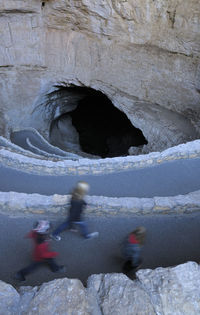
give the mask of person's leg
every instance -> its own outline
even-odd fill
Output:
[[[137,245],[134,246],[134,251],[132,253],[132,269],[136,270],[141,264],[142,263],[141,254],[141,249],[139,245],[135,246]]]
[[[60,265],[59,266],[53,258],[48,258],[50,259],[45,259],[45,261],[48,265],[52,272],[64,271],[64,266]]]
[[[126,274],[130,272],[133,268],[131,258],[130,260],[126,260],[123,265],[122,268],[123,273]]]
[[[69,229],[71,232],[78,232],[78,228],[74,222],[70,222]]]
[[[137,263],[136,263],[132,261],[132,266],[134,270],[135,268],[135,270],[139,268],[140,267],[142,263],[142,259],[140,257],[137,261]]]
[[[54,239],[59,240],[62,238],[58,235],[61,233],[70,226],[69,221],[70,220],[67,220],[65,221],[58,226],[53,232],[51,235]]]
[[[88,232],[87,223],[86,225],[85,221],[75,221],[77,222],[72,222],[75,224],[79,226],[81,234],[84,238],[89,239],[96,237],[98,237],[99,233],[98,232],[94,232],[90,233]]]
[[[83,221],[76,221],[78,222],[74,222],[74,224],[78,225],[79,228],[82,236],[85,238],[89,237],[87,236],[89,235],[87,226],[85,222]]]
[[[25,276],[32,272],[39,267],[41,263],[36,261],[34,261],[26,267],[20,270],[16,273],[15,278],[18,280],[25,281]]]

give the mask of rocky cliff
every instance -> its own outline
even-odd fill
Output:
[[[79,280],[66,278],[54,280],[48,283],[44,283],[39,287],[29,287],[25,286],[15,289],[10,285],[0,281],[0,314],[5,315],[31,315],[35,314],[40,315],[53,315],[57,314],[62,315],[128,315],[196,315],[200,313],[200,272],[199,265],[194,262],[190,262],[171,268],[158,268],[154,270],[147,269],[138,271],[137,276],[135,280],[131,280],[122,274],[102,274],[89,276],[86,289]]]
[[[129,0],[125,1],[117,0],[96,0],[92,1],[84,0],[71,1],[63,0],[48,0],[44,1],[34,0],[0,0],[0,34],[1,38],[0,53],[0,106],[1,134],[9,138],[11,131],[27,127],[34,127],[49,140],[49,129],[53,120],[60,115],[68,111],[69,101],[56,93],[62,88],[75,86],[88,87],[102,92],[112,101],[113,105],[125,113],[133,125],[141,130],[148,142],[148,151],[162,150],[177,144],[199,138],[200,132],[200,65],[199,61],[200,51],[200,9],[198,0],[185,1],[181,0]]]

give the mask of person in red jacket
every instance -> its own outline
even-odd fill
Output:
[[[49,239],[48,237],[50,225],[48,221],[44,220],[40,220],[39,222],[38,220],[36,227],[26,236],[29,238],[33,239],[34,245],[32,261],[28,266],[18,271],[15,275],[15,279],[21,281],[26,281],[25,276],[32,272],[36,269],[42,264],[47,264],[50,268],[52,272],[65,271],[65,270],[64,266],[58,266],[54,259],[58,254],[57,252],[51,251],[49,249]]]
[[[144,244],[146,236],[146,228],[142,226],[138,227],[127,236],[123,243],[122,251],[123,259],[124,257],[124,262],[122,268],[122,272],[127,275],[131,272],[136,272],[142,262],[141,251],[142,247]]]

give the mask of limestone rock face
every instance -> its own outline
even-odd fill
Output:
[[[200,130],[200,15],[199,0],[184,1],[180,0],[129,0],[125,1],[117,0],[80,0],[76,1],[56,0],[47,0],[42,2],[37,0],[13,0],[6,1],[0,0],[0,27],[1,31],[0,62],[0,118],[4,123],[0,130],[1,134],[9,137],[9,131],[31,127],[35,128],[49,140],[49,130],[52,120],[60,114],[68,111],[63,100],[58,98],[49,102],[49,97],[61,88],[73,85],[93,88],[106,94],[115,106],[124,112],[135,127],[141,129],[148,142],[148,150],[161,150],[177,144],[199,138]]]
[[[79,280],[72,280],[66,278],[60,279],[52,281],[48,283],[44,283],[40,288],[34,297],[29,306],[27,313],[27,315],[31,315],[35,314],[46,315],[46,314],[53,315],[57,314],[62,315],[67,315],[65,314],[71,315],[76,313],[78,315],[89,315],[88,309],[88,305],[86,297],[86,291],[83,286]]]
[[[200,312],[200,270],[199,265],[193,262],[188,262],[188,263],[171,268],[158,268],[155,270],[142,270],[137,272],[137,276],[142,285],[144,289],[149,295],[154,306],[156,314],[165,314],[184,315],[188,314],[195,315]]]
[[[94,290],[93,294],[97,293],[96,294],[101,310],[104,315],[124,315],[122,314],[131,315],[135,314],[148,315],[156,315],[152,304],[148,295],[141,286],[138,281],[132,281],[122,274],[107,274],[105,275],[95,275],[90,277],[88,283],[88,290],[92,291]]]
[[[189,55],[194,53],[198,55],[199,51],[198,39],[199,33],[198,27],[199,6],[198,1],[193,0],[188,3],[178,0],[155,0],[153,1],[145,0],[141,2],[140,0],[127,1],[115,0],[100,0],[92,2],[88,0],[80,0],[69,3],[63,0],[57,1],[50,1],[47,13],[47,22],[50,27],[58,27],[64,29],[70,27],[71,29],[93,35],[94,33],[103,37],[109,36],[114,38],[118,37],[120,40],[137,44],[149,44],[157,46],[161,48]],[[52,17],[50,14],[52,9],[54,13]],[[190,38],[190,44],[188,41]]]
[[[10,285],[0,281],[0,314],[19,315],[31,315],[35,314],[40,315],[52,314],[67,315],[136,315],[134,314],[149,315],[195,315],[200,313],[200,269],[198,264],[194,262],[189,262],[175,267],[140,270],[137,273],[136,280],[132,280],[122,274],[103,274],[93,275],[88,278],[87,288],[84,288],[82,284],[79,280],[66,278],[54,280],[48,283],[41,284],[41,287],[19,287],[19,293]]]
[[[197,315],[200,311],[200,270],[199,265],[194,262],[190,262],[171,268],[158,268],[154,270],[141,270],[137,272],[137,280],[132,281],[122,274],[117,274],[95,275],[91,276],[88,281],[88,289],[93,290],[96,294],[99,303],[104,314],[114,314],[120,315],[127,314],[147,314],[176,315]]]
[[[79,137],[78,133],[72,123],[70,116],[66,116],[61,118],[58,122],[54,124],[54,126],[50,135],[50,140],[52,144],[59,147],[64,150],[69,151],[81,151],[81,149],[79,143]]]
[[[19,306],[19,314],[21,315],[25,315],[29,309],[29,306],[31,301],[34,297],[37,292],[38,288],[37,286],[35,287],[27,286],[23,286],[19,288],[20,299]]]
[[[6,315],[4,314],[10,315],[17,314],[18,312],[18,308],[19,304],[20,296],[17,292],[11,285],[7,284],[0,280],[0,315]]]

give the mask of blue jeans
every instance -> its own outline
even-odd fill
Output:
[[[81,230],[81,234],[84,238],[88,238],[87,237],[89,233],[88,232],[87,224],[83,221],[71,221],[67,219],[66,221],[60,224],[57,228],[52,234],[54,236],[56,236],[62,232],[66,229],[70,228],[74,225],[75,225],[79,226],[80,232]]]

